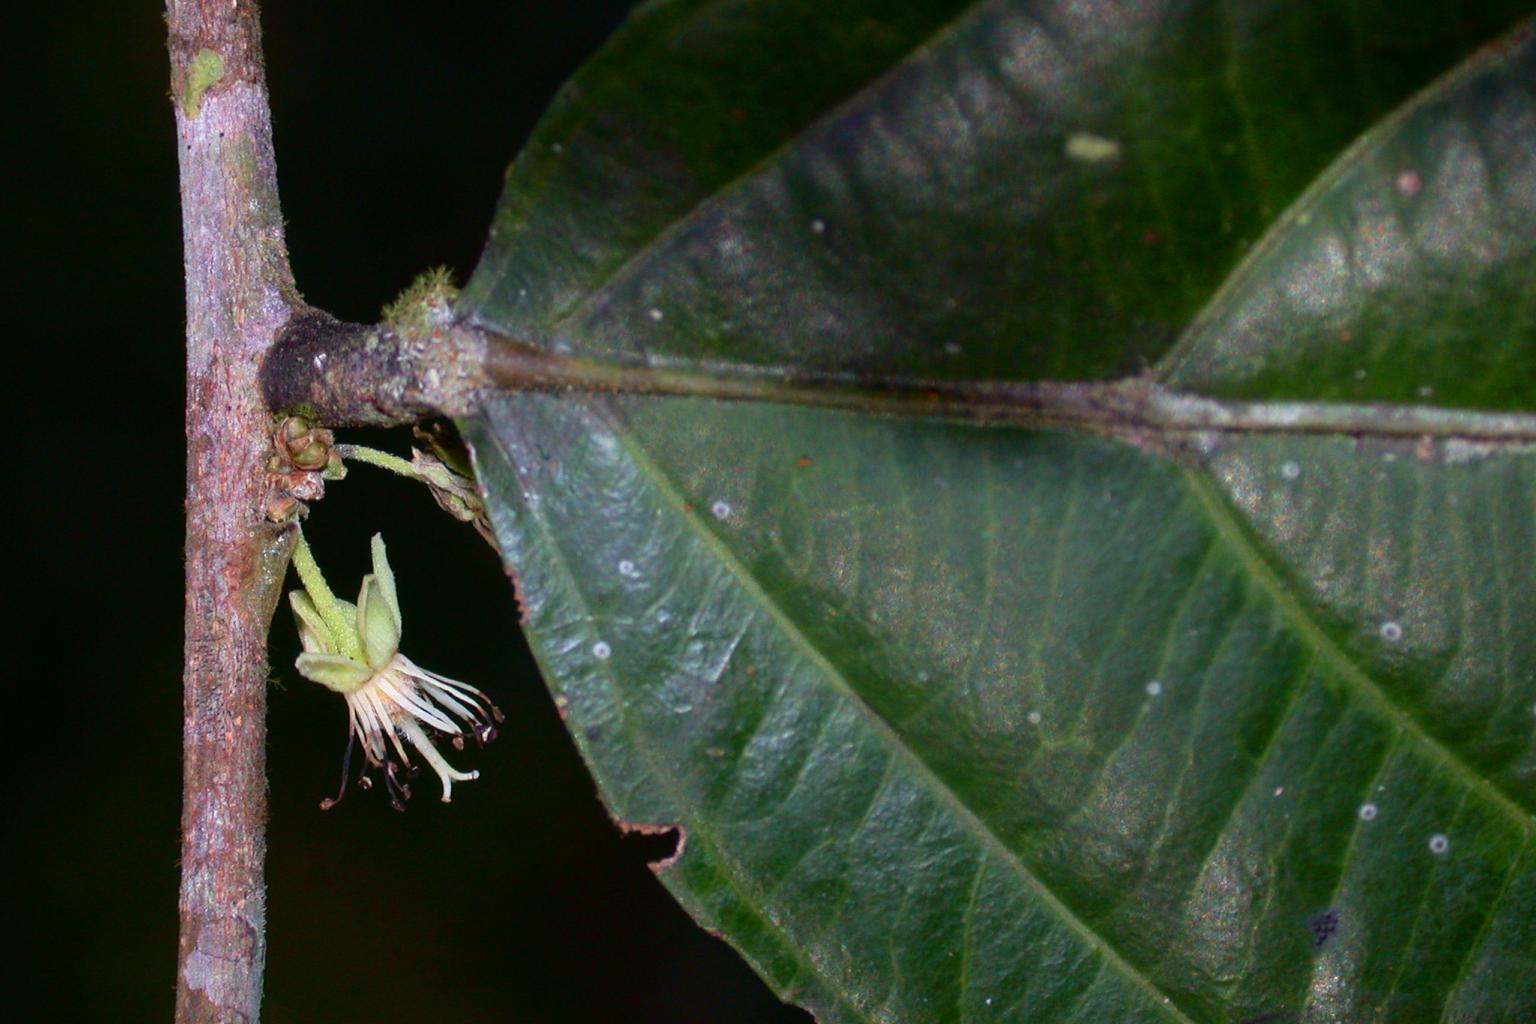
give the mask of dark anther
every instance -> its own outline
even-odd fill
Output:
[[[405,803],[411,796],[410,787],[402,782],[397,775],[397,770],[399,766],[392,762],[385,764],[385,777],[391,805],[395,810],[403,812],[406,808]]]
[[[348,740],[344,755],[340,787],[335,797],[323,799],[320,804],[321,810],[329,810],[341,801],[346,791],[351,759],[355,743],[356,735],[349,727],[348,734]],[[367,788],[364,784],[365,776],[358,781],[361,788]]]

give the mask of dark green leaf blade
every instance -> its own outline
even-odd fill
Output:
[[[1532,582],[1536,534],[1536,446],[1505,446],[1425,439],[1386,441],[1340,437],[1249,437],[1215,441],[1200,453],[1215,488],[1254,551],[1255,572],[1274,574],[1275,586],[1326,642],[1337,647],[1380,695],[1380,699],[1446,748],[1449,755],[1528,812],[1536,808],[1536,586]]]
[[[464,294],[471,320],[529,343],[581,353],[663,361],[692,359],[881,375],[1014,379],[1106,377],[1134,371],[1161,357],[1247,249],[1347,143],[1529,8],[1502,0],[1448,13],[1411,4],[1342,5],[1292,2],[1083,4],[1060,2],[749,3],[718,1],[646,5],[565,91],[512,168],[486,255]]]
[[[1362,429],[1339,434],[1143,431],[1102,438],[696,400],[499,397],[465,425],[536,653],[616,816],[684,828],[686,845],[661,877],[700,921],[726,935],[781,992],[832,1020],[1504,1021],[1536,1015],[1536,583],[1536,452],[1528,440],[1489,442],[1473,433],[1401,440]],[[1484,4],[1462,25],[1423,10],[1250,1],[1227,5],[912,4],[888,33],[874,17],[841,25],[834,5],[782,5],[765,37],[749,4],[653,5],[572,87],[513,170],[491,246],[460,307],[479,326],[560,352],[669,366],[754,365],[772,372],[998,380],[1109,375],[1167,355],[1162,379],[1211,393],[1267,400],[1405,398],[1519,410],[1532,365],[1526,223],[1532,45],[1528,25],[1379,128],[1371,121],[1421,88],[1520,7]],[[1375,236],[1351,211],[1392,198],[1405,151],[1426,171],[1412,196],[1443,210],[1482,197],[1477,216],[1420,234],[1461,254],[1383,288],[1346,290],[1344,321],[1371,337],[1364,380],[1325,348],[1336,322],[1292,301],[1340,236],[1359,246]],[[868,31],[846,66],[814,47],[782,108],[757,93],[742,132],[711,143],[706,111],[734,110],[733,65],[754,78],[753,41]],[[1439,172],[1434,139],[1477,139],[1484,178]],[[1456,301],[1421,339],[1407,297],[1426,280]],[[1355,135],[1370,130],[1295,209],[1279,214]]]
[[[1160,367],[1160,377],[1176,387],[1232,397],[1419,403],[1467,407],[1529,409],[1536,394],[1536,44],[1536,21],[1525,26],[1363,138],[1278,225]]]
[[[1490,787],[1408,717],[1363,688],[1358,668],[1293,612],[1194,477],[1156,456],[1093,439],[692,402],[636,402],[602,413],[559,398],[504,398],[470,434],[509,564],[519,573],[530,631],[559,699],[616,815],[635,821],[682,824],[688,843],[664,879],[703,922],[730,935],[777,988],[834,1020],[1239,1020],[1279,1012],[1347,1022],[1389,1006],[1392,1020],[1435,1020],[1447,1006],[1532,1010],[1536,938],[1530,923],[1533,840],[1531,811]],[[1331,912],[1340,931],[1316,948],[1313,927]]]

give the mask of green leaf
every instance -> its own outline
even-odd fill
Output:
[[[680,397],[502,394],[462,423],[536,654],[607,804],[621,821],[682,828],[682,848],[660,877],[698,920],[731,940],[777,990],[829,1021],[1516,1021],[1536,1016],[1536,327],[1536,53],[1530,21],[1458,63],[1524,12],[1510,3],[1450,15],[1408,4],[751,3],[647,4],[564,92],[512,170],[487,253],[458,310],[489,334],[577,356],[713,379],[731,373],[808,382],[1102,379],[1154,364],[1143,382],[1155,419],[1110,406],[1072,431]]]
[[[1524,52],[1470,63],[1370,132],[1297,204],[1204,311],[1161,367],[1163,380],[1207,393],[1247,397],[1428,402],[1437,405],[1529,409],[1536,395],[1536,301],[1536,135],[1532,135],[1532,81],[1536,72],[1527,41]]]
[[[647,4],[562,94],[512,167],[485,256],[462,296],[473,321],[557,350],[817,369],[999,379],[1113,377],[1156,361],[1279,213],[1359,134],[1529,5],[1484,1],[1454,14],[1416,4],[1271,2],[1122,4],[821,0]],[[1082,139],[1113,140],[1120,156],[1091,162],[1068,155]]]

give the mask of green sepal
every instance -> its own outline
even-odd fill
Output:
[[[371,678],[373,673],[368,667],[339,654],[317,653],[305,651],[298,656],[295,663],[297,669],[304,677],[345,695],[356,691]]]
[[[290,605],[296,618],[300,640],[305,652],[310,653],[335,653],[336,647],[324,619],[307,593],[303,591],[291,591],[289,595]]]
[[[384,584],[373,574],[364,578],[359,597],[357,620],[358,630],[367,662],[375,671],[384,668],[394,657],[398,649],[401,632]]]
[[[395,581],[392,570],[387,560],[386,549],[380,533],[372,536],[370,547],[373,567],[373,575],[379,585],[380,591],[392,614],[396,627],[396,644],[403,627],[403,619],[398,602]]]

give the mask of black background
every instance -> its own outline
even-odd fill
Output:
[[[182,495],[183,466],[180,224],[162,9],[149,2],[28,8],[8,24],[7,195],[11,409],[8,474],[12,614],[8,615],[7,932],[16,951],[4,962],[10,1019],[169,1021],[174,989],[179,788]],[[285,611],[272,634],[267,1021],[806,1021],[804,1013],[781,1007],[728,947],[694,927],[645,866],[670,848],[665,838],[622,837],[605,815],[517,632],[511,588],[484,542],[436,510],[422,489],[360,467],[316,507],[306,529],[333,584],[347,592],[367,569],[368,535],[381,530],[389,543],[406,620],[405,649],[417,662],[488,689],[509,717],[497,743],[454,759],[483,773],[441,806],[428,779],[406,815],[393,813],[377,789],[321,813],[339,773],[346,721],[342,702],[291,670],[297,640]],[[342,317],[367,320],[425,267],[445,263],[464,281],[478,256],[506,164],[558,86],[624,15],[623,1],[451,3],[322,0],[268,4],[263,16],[281,191],[294,272],[307,300]],[[404,452],[408,437],[397,433],[349,438]]]

